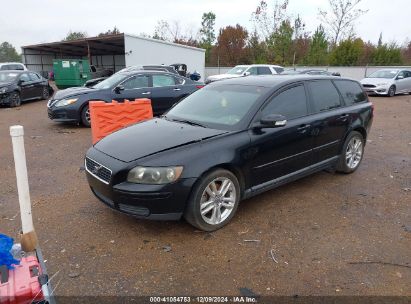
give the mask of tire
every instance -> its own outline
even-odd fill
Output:
[[[48,100],[50,96],[50,92],[48,87],[46,86],[44,86],[43,89],[42,96],[42,100]]]
[[[217,169],[210,172],[201,178],[199,180],[194,187],[184,214],[186,221],[198,229],[205,231],[215,231],[226,225],[233,217],[238,207],[240,198],[240,188],[238,180],[234,174],[229,171],[221,169]],[[223,185],[226,190],[224,195],[220,192]],[[216,195],[214,198],[211,194]]]
[[[18,92],[12,92],[10,98],[10,107],[19,107],[21,104],[21,100],[20,93]]]
[[[391,85],[388,91],[387,94],[388,97],[393,97],[395,96],[396,88],[393,84],[392,87]]]
[[[84,126],[89,128],[91,125],[90,120],[89,105],[87,104],[88,105],[84,106],[81,112],[81,121],[83,125]]]
[[[351,173],[358,169],[363,157],[364,153],[364,148],[365,142],[364,138],[361,133],[357,132],[358,131],[354,131],[349,134],[344,143],[342,151],[340,157],[339,161],[336,167],[336,171],[342,173],[347,173],[345,174]]]

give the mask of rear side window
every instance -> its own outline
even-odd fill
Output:
[[[263,116],[270,114],[280,114],[284,116],[289,120],[304,116],[308,114],[306,96],[304,86],[299,84],[298,86],[292,87],[280,93],[272,99],[262,111]]]
[[[343,97],[344,101],[345,101],[346,105],[351,105],[357,103],[366,101],[366,96],[358,83],[352,81],[340,80],[334,82]]]
[[[277,73],[278,74],[282,73],[284,70],[284,68],[278,67],[274,67],[274,69]]]
[[[312,98],[313,106],[315,112],[327,111],[341,106],[340,96],[337,90],[333,84],[330,80],[320,80],[308,82],[308,84]]]
[[[272,73],[269,67],[257,67],[257,71],[258,75],[271,75]]]
[[[163,75],[153,75],[153,87],[157,87],[172,86],[176,84],[175,78],[173,76]]]

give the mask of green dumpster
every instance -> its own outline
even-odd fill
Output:
[[[53,62],[53,68],[55,81],[56,85],[60,90],[65,88],[83,86],[86,81],[90,79],[90,65],[88,60],[78,59],[54,59]]]

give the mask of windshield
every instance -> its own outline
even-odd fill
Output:
[[[9,82],[14,80],[19,75],[18,73],[8,72],[0,72],[0,82]]]
[[[229,85],[221,85],[217,86],[208,86],[192,94],[179,103],[166,114],[166,118],[181,120],[187,120],[218,129],[229,129],[242,121],[258,98],[268,90],[268,88],[253,86]]]
[[[227,72],[227,74],[240,75],[241,75],[247,70],[248,66],[237,66]]]
[[[395,77],[397,75],[398,71],[399,70],[381,70],[377,71],[368,76],[367,78],[380,78],[391,79]]]
[[[126,74],[121,73],[117,73],[93,86],[92,88],[99,89],[107,89],[112,88],[116,85],[123,80],[129,76]]]

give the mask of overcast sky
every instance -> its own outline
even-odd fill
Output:
[[[183,28],[195,31],[199,29],[203,12],[213,11],[217,15],[216,30],[221,27],[238,23],[252,29],[250,17],[260,0],[151,0],[147,1],[129,0],[35,0],[2,0],[2,7],[8,12],[0,17],[0,42],[8,41],[18,48],[25,45],[48,42],[58,41],[65,37],[68,31],[85,31],[91,37],[116,26],[123,32],[133,34],[145,33],[152,35],[158,20],[162,19],[171,21],[178,20]],[[377,43],[380,32],[383,32],[383,42],[397,41],[400,45],[411,37],[410,14],[410,0],[362,0],[360,8],[370,10],[356,22],[356,32],[361,38]],[[300,14],[306,24],[306,29],[311,32],[319,25],[318,14],[318,9],[327,9],[328,0],[290,0],[290,12],[294,15]],[[267,0],[269,4],[275,0]]]

